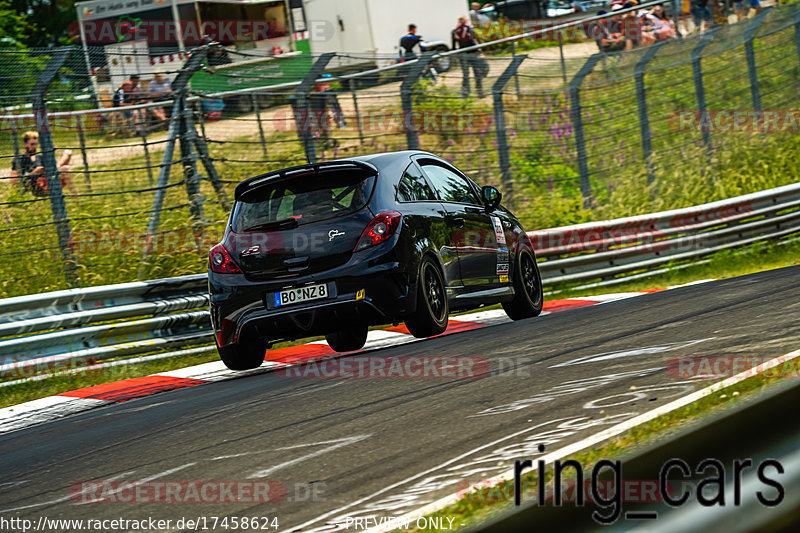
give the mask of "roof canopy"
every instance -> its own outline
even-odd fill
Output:
[[[145,11],[170,7],[174,4],[179,6],[184,4],[205,3],[216,3],[245,5],[253,4],[282,3],[286,0],[93,0],[84,2],[77,2],[76,7],[79,20],[96,20]]]

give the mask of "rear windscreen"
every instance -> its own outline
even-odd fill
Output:
[[[263,225],[293,218],[297,220],[298,225],[302,225],[339,217],[358,211],[365,206],[373,190],[375,176],[356,171],[308,174],[269,183],[247,194],[236,203],[232,223],[233,231],[240,232]]]

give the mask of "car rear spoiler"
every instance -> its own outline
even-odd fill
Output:
[[[308,164],[290,167],[256,176],[248,179],[238,184],[235,189],[235,200],[238,201],[244,195],[263,186],[277,178],[286,178],[306,174],[318,174],[324,172],[347,170],[358,170],[376,176],[379,172],[375,166],[365,162],[353,160],[348,161],[331,161]]]

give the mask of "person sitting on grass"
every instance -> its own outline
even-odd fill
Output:
[[[147,90],[146,97],[141,101],[157,101],[164,100],[170,97],[172,89],[170,81],[161,72],[157,72],[154,77],[154,79],[150,82]],[[167,120],[166,114],[163,107],[156,107],[152,108],[149,108],[149,112],[159,121],[164,122]]]
[[[125,80],[114,93],[112,103],[113,107],[126,107],[134,105],[136,102],[135,88],[133,84],[130,80]],[[121,114],[127,126],[134,135],[139,133],[140,121],[134,119],[134,114],[140,110],[134,111],[122,111]]]
[[[650,25],[652,33],[656,41],[661,41],[670,39],[676,36],[675,28],[672,22],[667,16],[662,5],[657,5],[648,13],[647,13],[642,17],[644,21]]]
[[[38,148],[38,133],[34,131],[27,131],[22,136],[24,153],[18,155],[13,159],[11,172],[12,184],[21,184],[24,189],[36,196],[48,196],[49,189],[41,154],[37,152]],[[64,150],[61,158],[57,163],[62,188],[68,190],[71,194],[75,194],[75,190],[71,180],[71,174],[69,164],[72,154],[71,150]]]
[[[621,32],[619,15],[615,15],[609,18],[600,20],[592,24],[590,28],[591,37],[596,41],[599,50],[606,53],[623,50],[625,49],[625,40]],[[612,7],[612,12],[621,9],[621,5]],[[608,12],[601,10],[597,15],[603,15]]]

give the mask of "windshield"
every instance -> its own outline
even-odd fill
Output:
[[[304,175],[276,181],[259,188],[238,201],[234,209],[232,228],[234,232],[262,229],[279,229],[287,224],[277,222],[292,219],[297,220],[297,225],[303,225],[347,215],[357,211],[365,206],[372,192],[375,178],[359,172],[341,172]]]

